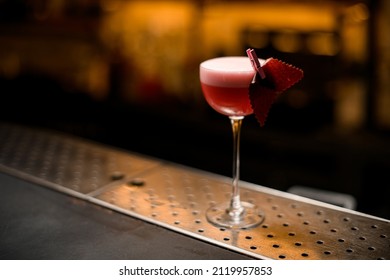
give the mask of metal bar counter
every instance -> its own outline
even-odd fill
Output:
[[[205,217],[205,210],[218,202],[229,200],[231,179],[172,163],[117,149],[68,135],[9,124],[0,122],[0,259],[7,259],[287,259],[390,259],[390,221],[246,182],[241,182],[241,195],[244,199],[259,205],[265,213],[265,220],[260,226],[252,229],[234,230],[216,227],[208,223]]]

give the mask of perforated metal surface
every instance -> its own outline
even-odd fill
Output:
[[[212,174],[118,150],[71,137],[4,124],[0,124],[0,170],[85,199],[89,201],[196,238],[252,256],[263,259],[390,259],[390,225],[389,221],[336,207],[245,182],[241,183],[241,195],[243,199],[259,205],[265,213],[265,220],[258,228],[239,230],[233,230],[216,227],[208,223],[205,217],[206,208],[230,198],[230,179]]]
[[[6,167],[16,170],[26,175],[30,175],[44,181],[49,182],[65,190],[72,190],[84,194],[92,192],[114,181],[122,178],[126,176],[132,176],[160,164],[159,162],[153,161],[133,154],[129,154],[112,149],[107,149],[99,145],[93,144],[89,142],[59,134],[54,134],[47,131],[40,131],[9,125],[2,124],[0,127],[0,163]]]

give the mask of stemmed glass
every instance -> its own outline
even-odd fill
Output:
[[[222,57],[210,59],[205,61],[200,64],[200,80],[203,93],[208,104],[215,110],[220,113],[229,117],[231,123],[233,135],[233,170],[232,191],[230,201],[226,203],[222,203],[211,207],[206,211],[206,216],[209,222],[217,226],[228,228],[241,229],[254,227],[260,224],[264,219],[264,213],[254,204],[247,202],[241,201],[240,196],[239,180],[240,172],[240,136],[241,128],[244,117],[253,113],[249,97],[249,87],[256,73],[249,58],[242,56],[233,56],[229,57]]]

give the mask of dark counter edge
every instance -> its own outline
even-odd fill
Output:
[[[253,258],[173,231],[138,219],[66,194],[23,180],[12,175],[0,172],[0,189],[2,194],[0,198],[0,259],[7,260],[83,260],[87,259],[98,260],[117,260],[122,259],[137,260],[159,260],[190,259],[199,260],[234,259],[248,260]]]

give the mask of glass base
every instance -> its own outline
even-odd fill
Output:
[[[264,213],[260,210],[254,205],[250,203],[246,202],[241,202],[243,209],[242,213],[237,217],[235,217],[229,213],[229,204],[226,203],[217,205],[209,208],[206,213],[207,220],[211,223],[216,226],[227,228],[236,229],[245,229],[255,227],[262,223],[265,217]]]

